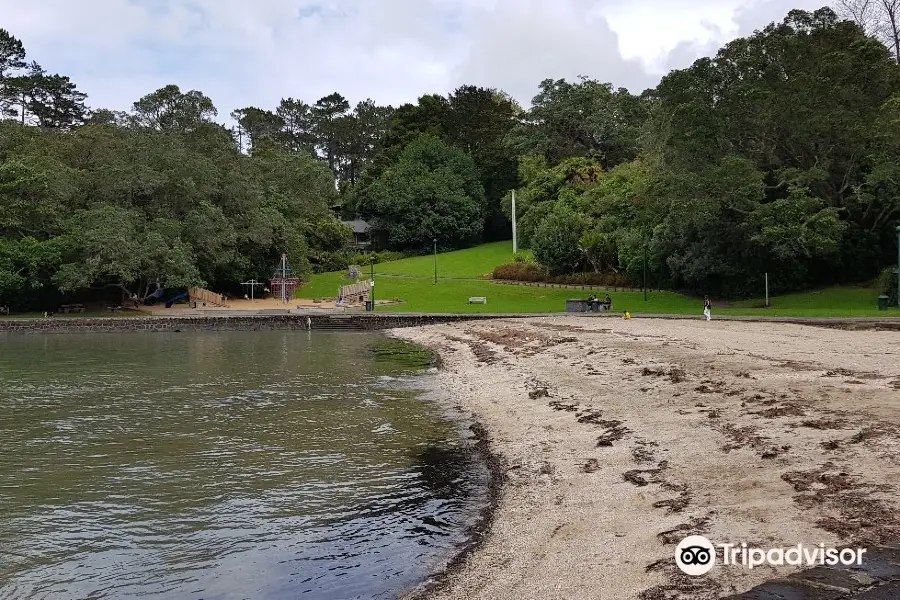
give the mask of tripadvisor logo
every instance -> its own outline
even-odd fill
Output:
[[[711,542],[703,536],[695,536],[688,536],[680,542],[676,548],[675,555],[676,564],[686,575],[695,576],[703,575],[710,571],[714,565],[716,557],[715,549]]]
[[[816,546],[808,546],[801,544],[787,548],[774,548],[766,549],[750,547],[746,544],[719,544],[714,546],[707,537],[694,535],[683,539],[675,549],[675,561],[680,570],[689,576],[699,576],[708,573],[720,557],[723,566],[740,566],[750,569],[764,565],[777,566],[787,565],[798,566],[840,566],[860,565],[867,550],[862,548],[846,548],[842,549],[826,548],[823,543]],[[720,550],[717,557],[716,547]]]

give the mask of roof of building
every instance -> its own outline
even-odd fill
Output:
[[[365,221],[361,219],[357,219],[350,221],[343,221],[343,223],[352,229],[356,233],[362,234],[363,233],[368,233],[370,229],[370,225]]]

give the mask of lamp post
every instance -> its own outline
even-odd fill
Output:
[[[375,310],[375,304],[374,281],[374,266],[376,259],[375,255],[370,256],[370,300],[373,313]]]
[[[433,239],[434,257],[434,280],[433,285],[436,285],[437,281],[437,239],[435,238]]]
[[[898,307],[900,307],[900,224],[896,228],[898,240],[898,272],[897,270],[898,278]]]

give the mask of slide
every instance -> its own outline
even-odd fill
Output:
[[[165,293],[165,289],[161,287],[157,287],[152,293],[147,295],[143,300],[143,304],[150,305],[154,304],[158,301],[161,300]]]
[[[189,298],[189,292],[185,292],[170,298],[166,301],[165,306],[167,308],[171,308],[174,304],[180,300]]]

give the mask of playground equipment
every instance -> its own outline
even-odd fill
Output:
[[[165,301],[165,307],[170,308],[178,302],[182,300],[187,300],[195,306],[200,305],[210,305],[218,307],[227,307],[225,296],[221,295],[199,287],[193,287],[188,290],[171,297]]]
[[[220,307],[227,307],[226,299],[223,295],[215,293],[205,289],[197,287],[192,287],[188,292],[189,297],[191,302],[197,304],[210,305]]]
[[[249,299],[254,301],[255,297],[255,288],[258,286],[266,286],[265,282],[261,282],[254,279],[252,279],[241,283],[242,286],[249,286],[250,290]],[[245,298],[247,297],[245,293]]]
[[[281,254],[281,263],[274,273],[270,282],[270,289],[274,297],[280,298],[282,303],[287,304],[290,302],[294,295],[295,290],[300,286],[300,279],[294,275],[287,262],[287,254]]]
[[[185,292],[169,298],[165,303],[165,308],[171,308],[174,304],[183,299],[189,299],[189,292]]]
[[[165,288],[160,285],[159,282],[155,282],[156,288],[152,293],[147,294],[142,300],[144,304],[153,304],[158,301],[162,299],[165,294]]]
[[[369,301],[372,289],[369,281],[363,281],[357,283],[345,286],[341,286],[339,292],[339,296],[344,302],[357,303],[364,303]]]

